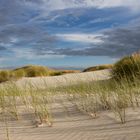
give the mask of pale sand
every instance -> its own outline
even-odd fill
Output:
[[[53,127],[43,126],[45,127],[40,127],[36,128],[33,122],[35,121],[34,115],[30,112],[24,109],[23,106],[19,106],[19,110],[20,120],[18,121],[8,121],[9,132],[10,140],[140,140],[140,110],[138,109],[133,110],[128,108],[127,113],[127,123],[122,125],[117,120],[114,115],[111,111],[103,111],[98,114],[99,117],[96,119],[94,119],[89,116],[78,111],[75,106],[71,103],[69,101],[65,102],[65,109],[61,102],[56,102],[52,104],[52,112],[54,120],[53,121]],[[66,75],[57,77],[50,77],[44,78],[47,82],[50,87],[53,82],[53,86],[57,86],[69,83],[72,84],[77,81],[75,77],[77,76],[73,74]],[[101,80],[111,77],[110,76],[109,72],[105,71],[100,72],[96,72],[96,74],[91,72],[87,73],[78,74],[80,78],[84,81]],[[41,81],[43,80],[40,78],[25,78],[18,81],[17,84],[21,85],[29,80],[34,83],[37,83],[38,87],[42,85]],[[6,140],[5,127],[4,129],[5,124],[0,120],[0,140]],[[59,82],[55,82],[59,80]]]
[[[53,111],[54,123],[52,127],[45,126],[36,128],[33,124],[34,119],[33,114],[28,113],[20,107],[20,120],[18,121],[9,121],[8,123],[10,140],[140,140],[140,110],[138,109],[133,110],[129,109],[127,111],[127,123],[123,125],[116,121],[118,120],[114,117],[114,114],[109,111],[105,111],[98,113],[99,117],[96,119],[94,119],[87,115],[83,114],[76,109],[70,102],[65,103],[65,106],[67,106],[67,112],[63,110],[65,110],[63,106],[58,102],[58,103],[53,104]],[[3,122],[0,122],[0,140],[6,140],[5,136],[5,131]]]
[[[28,78],[23,78],[19,80],[16,82],[18,86],[23,87],[29,85],[28,83],[32,83],[30,84],[37,86],[38,88],[51,87],[63,86],[67,85],[76,84],[82,82],[89,82],[93,81],[109,79],[110,77],[110,70],[102,70],[98,71],[92,72],[79,73],[75,73],[58,76],[48,77],[44,77]]]

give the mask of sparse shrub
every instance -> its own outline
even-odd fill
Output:
[[[25,70],[24,68],[26,75],[26,77],[31,77],[44,76],[48,76],[49,74],[49,70],[47,68],[39,66],[31,66],[27,67]]]
[[[0,71],[0,83],[3,82],[5,82],[11,80],[15,80],[25,76],[25,72],[22,70],[12,71],[14,70],[2,70],[4,71]]]
[[[140,78],[140,53],[136,53],[130,56],[127,56],[123,58],[114,65],[112,73],[114,78],[118,80],[122,79],[133,80],[135,79],[133,78]]]
[[[73,73],[80,73],[82,71],[78,70],[62,70],[62,72],[61,70],[62,74],[66,74]]]
[[[9,80],[10,75],[9,71],[5,70],[6,71],[0,71],[0,82],[4,82]]]
[[[50,76],[58,76],[63,74],[64,73],[60,71],[56,71],[51,73],[50,72]]]
[[[6,70],[0,71],[0,82],[3,82],[11,80],[16,80],[23,77],[32,77],[47,76],[56,76],[65,74],[70,73],[75,73],[80,71],[70,70],[63,70],[61,71],[48,68],[44,66],[28,65],[30,66],[26,66],[19,68],[18,68],[11,70]]]
[[[14,78],[18,79],[24,77],[25,77],[25,71],[21,69],[19,70],[13,71]]]
[[[39,71],[38,70],[28,69],[26,73],[26,77],[34,77],[41,76]]]
[[[102,65],[91,67],[88,68],[83,71],[83,72],[87,72],[101,70],[108,69],[112,69],[113,67],[113,65],[111,64],[105,64],[107,65]]]

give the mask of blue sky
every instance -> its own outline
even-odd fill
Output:
[[[32,64],[44,65],[54,67],[87,67],[100,64],[113,63],[123,56],[128,55],[136,51],[140,51],[140,0],[70,0],[0,0],[0,67],[13,67],[25,65]]]

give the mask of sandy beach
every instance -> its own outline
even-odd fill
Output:
[[[73,103],[67,100],[64,100],[62,105],[63,96],[61,99],[61,94],[54,98],[54,101],[51,105],[53,124],[51,128],[46,124],[37,128],[35,124],[36,119],[32,111],[30,111],[21,104],[20,103],[18,107],[19,117],[18,121],[7,118],[8,120],[7,125],[9,133],[10,140],[79,140],[134,140],[140,140],[140,111],[138,108],[132,109],[127,109],[127,124],[121,124],[115,116],[113,112],[109,111],[101,111],[97,113],[97,117],[96,119],[87,114],[80,112]],[[59,86],[68,84],[72,84],[80,81],[87,82],[95,80],[102,80],[110,78],[110,73],[107,69],[102,71],[92,72],[75,74],[71,74],[55,77],[51,77],[41,78],[24,78],[16,82],[20,86],[28,81],[32,82],[40,87],[42,87],[44,80],[46,80],[48,86]],[[0,140],[6,140],[6,132],[5,125],[1,117],[0,126]]]
[[[23,78],[17,81],[16,84],[20,87],[24,87],[28,85],[28,83],[32,84],[33,85],[38,87],[38,88],[55,87],[69,85],[76,84],[82,82],[88,82],[101,80],[105,80],[110,78],[110,70],[102,70],[98,71],[90,72],[80,73],[76,73],[61,75],[62,76],[45,77],[27,78]]]
[[[125,124],[120,124],[115,117],[114,114],[109,111],[107,111],[99,112],[98,117],[99,118],[94,119],[91,117],[80,112],[69,102],[68,102],[64,104],[67,108],[67,112],[61,104],[57,103],[54,103],[53,106],[53,126],[51,127],[45,126],[36,128],[33,122],[34,120],[34,115],[31,113],[25,111],[22,107],[21,105],[20,110],[20,120],[18,121],[8,121],[8,125],[10,140],[64,140],[78,140],[76,139],[85,140],[139,140],[140,138],[140,110],[138,109],[133,110],[129,109],[128,108],[127,123]],[[4,127],[4,123],[0,121],[0,140],[6,140],[5,135],[6,137],[6,131]]]

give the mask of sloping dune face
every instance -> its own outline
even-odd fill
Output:
[[[10,121],[8,122],[9,132],[10,139],[15,140],[79,140],[77,139],[84,140],[139,140],[140,138],[140,132],[139,134],[140,127],[140,123],[139,118],[140,112],[139,108],[134,110],[136,111],[128,110],[129,114],[127,116],[129,121],[124,125],[120,124],[121,123],[116,123],[116,120],[113,114],[109,111],[101,112],[99,118],[95,119],[80,112],[74,107],[72,103],[68,101],[64,103],[66,108],[68,112],[64,111],[64,106],[59,103],[53,103],[52,107],[54,119],[53,118],[54,124],[51,128],[47,126],[43,126],[36,128],[33,123],[34,119],[35,119],[33,114],[32,116],[32,113],[26,112],[24,108],[20,107],[20,114],[19,114],[21,119],[17,122],[18,121]],[[5,140],[5,129],[3,129],[4,123],[0,121],[0,140]]]
[[[30,84],[35,85],[38,91],[31,90],[22,90],[18,89],[16,85],[8,85],[11,86],[7,90],[5,95],[2,94],[0,100],[1,105],[0,116],[0,140],[57,140],[78,140],[76,139],[85,140],[140,140],[140,132],[139,134],[140,126],[140,112],[139,107],[134,108],[126,108],[127,116],[126,115],[127,122],[123,124],[120,124],[120,120],[115,111],[108,108],[103,110],[104,103],[101,102],[103,96],[99,96],[103,94],[102,92],[98,94],[92,93],[81,94],[76,91],[72,94],[67,92],[67,93],[56,91],[58,94],[45,90],[40,90],[40,88],[53,87],[57,87],[66,85],[70,85],[82,82],[87,82],[94,81],[103,80],[111,78],[110,70],[102,70],[102,71],[79,73],[75,74],[69,74],[61,76],[50,77],[24,78],[16,82],[17,85],[23,89],[26,88],[23,86],[30,86]],[[108,90],[102,95],[106,95],[106,92],[112,92],[111,97],[113,94],[116,100],[119,94]],[[106,102],[109,99],[113,109],[117,102],[117,99],[115,103],[111,98],[107,98]],[[121,105],[122,102],[119,102],[119,106],[121,107],[121,112],[125,113]],[[125,98],[129,99],[127,94],[123,92],[126,96]],[[10,96],[5,96],[8,92]],[[3,109],[3,103],[5,104]],[[117,91],[120,92],[121,90]]]
[[[28,78],[23,78],[20,80],[16,82],[18,86],[22,87],[23,86],[27,86],[28,84],[29,83],[33,85],[38,87],[38,88],[55,87],[68,85],[77,84],[81,82],[89,82],[93,81],[109,79],[111,77],[110,72],[110,70],[103,70],[99,71],[92,72],[80,73],[76,73],[63,75],[59,76],[47,77]]]

